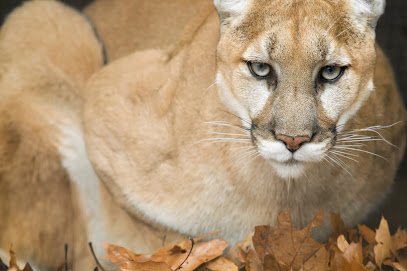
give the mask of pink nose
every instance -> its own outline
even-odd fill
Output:
[[[299,148],[302,143],[309,142],[311,138],[303,136],[298,136],[294,137],[285,135],[278,135],[276,138],[281,141],[285,143],[286,146],[289,151],[293,152],[299,149]]]

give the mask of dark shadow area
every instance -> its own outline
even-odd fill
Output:
[[[381,18],[377,27],[377,40],[379,44],[383,48],[390,60],[393,66],[401,93],[403,97],[405,104],[407,104],[407,19],[406,15],[407,7],[407,0],[388,0],[385,15]],[[406,156],[401,166],[395,182],[392,194],[388,196],[387,200],[376,210],[370,216],[366,222],[370,227],[374,228],[378,227],[382,214],[388,220],[391,231],[394,232],[400,226],[407,229],[407,160]],[[8,0],[4,1],[0,1],[0,23],[2,23],[6,15],[15,7],[21,4],[24,0]],[[80,9],[84,7],[92,1],[88,0],[66,0],[62,2]]]
[[[377,42],[382,47],[389,59],[393,67],[400,92],[403,98],[405,106],[407,103],[407,18],[405,13],[407,10],[407,1],[403,0],[388,0],[385,13],[379,21],[377,28]],[[382,215],[388,220],[390,229],[393,233],[399,227],[407,228],[407,155],[405,155],[404,160],[401,165],[393,187],[393,192],[389,195],[384,203],[375,211],[374,211],[366,222],[370,227],[374,228],[378,227]]]
[[[406,105],[407,97],[407,20],[406,14],[407,8],[407,1],[403,0],[388,0],[385,13],[380,20],[377,27],[377,40],[379,44],[383,48],[390,60],[393,66],[398,84],[405,103]]]

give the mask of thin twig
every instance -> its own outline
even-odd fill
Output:
[[[103,271],[105,271],[103,267],[102,267],[95,254],[93,249],[92,242],[89,242],[89,246],[92,254],[98,267]]]
[[[64,246],[65,252],[65,271],[68,271],[68,255],[67,257],[68,251],[68,245],[66,242]]]
[[[176,270],[174,271],[179,270],[183,267],[182,266],[187,260],[190,256],[191,254],[195,243],[193,238],[190,237],[189,239],[191,242],[191,248],[187,256],[183,262],[181,263],[179,267],[175,269]]]

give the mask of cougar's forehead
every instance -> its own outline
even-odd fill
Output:
[[[338,47],[343,47],[342,51],[361,46],[365,43],[365,35],[355,27],[351,17],[351,12],[345,1],[337,1],[333,4],[327,0],[260,0],[252,1],[247,11],[239,18],[232,23],[230,33],[240,48],[241,53],[265,56],[289,64],[297,62],[299,56],[303,56],[302,62],[307,59],[314,62],[324,60],[330,54],[337,54]]]

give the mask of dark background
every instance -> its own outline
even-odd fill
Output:
[[[405,104],[407,104],[407,0],[388,0],[385,14],[380,20],[377,27],[377,39],[389,58],[395,71],[397,81]],[[366,222],[370,227],[374,228],[378,227],[381,216],[384,215],[388,221],[390,227],[393,233],[399,226],[407,229],[407,154],[401,166],[394,187],[393,192],[388,198],[370,217]],[[0,0],[0,24],[2,23],[6,15],[15,7],[21,4],[24,0]],[[75,7],[81,9],[93,0],[64,0],[63,2]]]

